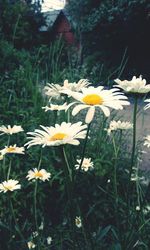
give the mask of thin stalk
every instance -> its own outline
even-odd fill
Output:
[[[10,160],[9,165],[7,176],[7,180],[9,180],[10,172],[11,172],[12,160]]]
[[[36,229],[38,232],[38,228],[37,215],[37,179],[35,183],[34,194],[34,213],[35,223]]]
[[[84,158],[86,146],[88,140],[89,130],[90,132],[90,127],[91,123],[89,123],[88,126],[86,135],[85,139],[82,153],[81,160],[79,167],[79,172],[80,172]]]
[[[115,157],[114,162],[114,167],[113,182],[114,190],[115,206],[115,213],[116,223],[119,235],[120,235],[119,225],[118,212],[118,195],[117,180],[117,166],[118,156],[120,148],[120,147],[117,148],[115,140],[113,135],[112,134],[112,139],[114,150]],[[122,134],[120,131],[120,139],[122,135]]]
[[[137,110],[138,98],[136,95],[134,101],[134,105],[133,120],[133,136],[132,147],[131,162],[129,174],[129,182],[130,182],[132,171],[135,161],[135,157],[136,141],[136,124]]]
[[[136,126],[137,110],[138,98],[139,97],[135,96],[134,101],[134,105],[133,120],[133,134],[132,147],[131,162],[130,168],[129,171],[128,189],[127,196],[128,200],[129,198],[129,194],[131,190],[130,191],[131,187],[131,178],[132,172],[135,162],[135,158],[136,142]],[[129,204],[129,201],[128,202]]]
[[[65,161],[68,171],[68,172],[70,179],[71,183],[73,179],[72,176],[72,171],[69,165],[69,164],[65,150],[64,146],[63,149],[63,153]]]
[[[23,241],[25,241],[24,237],[19,227],[15,214],[12,202],[10,197],[9,196],[10,202],[10,207],[13,218],[16,226],[16,230],[18,233],[18,234]]]
[[[36,180],[35,183],[34,193],[33,197],[34,207],[34,215],[35,223],[36,231],[39,232],[38,224],[37,213],[37,194],[38,184],[38,180]],[[42,157],[42,149],[41,149],[39,162],[37,168],[38,172],[39,170],[41,165]],[[39,236],[38,238],[38,250],[39,248]]]
[[[69,209],[71,224],[72,237],[73,241],[74,247],[76,247],[76,243],[75,230],[75,224],[74,219],[75,221],[74,208],[73,191],[73,185],[72,172],[69,170],[71,170],[69,166],[67,157],[65,151],[64,147],[62,146],[60,146],[61,154],[61,156],[63,160],[63,167],[65,178],[65,185],[67,192],[68,199],[69,203]]]

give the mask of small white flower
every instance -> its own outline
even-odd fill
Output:
[[[127,101],[127,97],[122,94],[124,93],[122,93],[116,89],[105,90],[103,86],[95,87],[89,86],[91,87],[86,88],[82,88],[82,93],[79,93],[68,90],[64,90],[63,93],[67,94],[77,100],[76,101],[70,104],[69,104],[66,110],[72,106],[72,105],[77,104],[73,109],[72,111],[72,115],[74,116],[82,110],[84,109],[88,109],[85,120],[86,123],[90,123],[93,120],[96,108],[97,108],[103,112],[106,117],[110,116],[110,112],[109,108],[112,108],[116,110],[121,110],[123,109],[123,105],[127,105],[131,104]]]
[[[7,191],[11,191],[11,192],[18,189],[21,189],[21,185],[17,183],[20,183],[16,180],[14,180],[10,179],[10,180],[5,181],[1,183],[0,184],[0,192],[2,192],[6,193]]]
[[[108,129],[104,129],[108,131],[106,132],[110,135],[111,132],[117,130],[124,130],[133,129],[133,124],[127,121],[128,122],[123,121],[123,122],[119,120],[120,121],[116,121],[115,120],[111,121]]]
[[[36,168],[32,169],[34,170],[29,170],[28,173],[29,174],[25,177],[29,180],[35,179],[39,179],[43,181],[49,180],[50,176],[51,178],[51,173],[48,172],[44,169],[39,170]]]
[[[145,137],[144,146],[147,146],[149,149],[150,145],[150,135],[149,135]]]
[[[37,231],[36,231],[32,233],[33,238],[35,238],[39,235]]]
[[[66,110],[67,106],[67,103],[62,104],[64,105],[58,105],[50,104],[50,107],[46,106],[41,108],[46,110],[45,111],[45,112],[50,111],[57,111]]]
[[[136,206],[136,211],[140,211],[140,206]]]
[[[144,215],[145,214],[148,214],[150,211],[150,206],[148,204],[143,210]]]
[[[150,99],[146,99],[145,101],[144,99],[144,102],[148,102],[148,103],[144,108],[144,110],[148,110],[146,109],[150,108]]]
[[[50,245],[51,245],[52,241],[52,237],[48,236],[50,237],[47,237],[47,244]]]
[[[42,221],[40,227],[39,225],[39,230],[43,230],[44,226],[44,223]]]
[[[27,244],[27,245],[29,249],[33,249],[37,246],[31,241],[30,240]]]
[[[5,148],[1,150],[0,149],[0,153],[3,155],[8,154],[24,154],[24,149],[25,151],[24,147],[17,147],[16,144],[12,146],[11,145],[9,146],[5,146]]]
[[[9,126],[11,125],[5,126],[4,125],[0,127],[0,132],[3,132],[1,133],[0,134],[0,135],[5,134],[10,134],[10,135],[24,131],[22,127],[20,126],[14,125],[13,127]]]
[[[114,85],[122,89],[127,92],[134,93],[139,93],[144,94],[149,92],[150,90],[150,84],[146,85],[146,80],[141,78],[143,77],[141,76],[138,77],[140,78],[136,78],[136,76],[133,76],[132,80],[129,81],[127,80],[122,81],[118,79],[114,80],[118,85]]]
[[[76,216],[75,221],[75,225],[79,228],[83,227],[82,226],[82,222],[80,216]]]
[[[81,169],[86,172],[87,171],[90,169],[93,169],[93,161],[92,163],[91,158],[84,158],[82,164]],[[79,163],[74,166],[76,167],[74,168],[79,169],[80,163],[81,163],[81,159],[77,159],[77,163]]]
[[[62,122],[61,125],[57,124],[56,123],[55,127],[48,127],[42,126],[40,127],[44,130],[36,129],[35,132],[28,132],[27,134],[31,135],[31,136],[27,138],[31,140],[24,145],[27,146],[28,146],[28,148],[35,145],[42,145],[43,147],[48,146],[57,146],[65,144],[79,145],[80,143],[78,139],[84,139],[86,136],[86,131],[87,125],[82,125],[82,122],[78,122],[73,124],[64,122]]]

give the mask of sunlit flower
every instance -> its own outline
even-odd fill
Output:
[[[37,246],[31,241],[30,240],[27,244],[27,245],[29,249],[33,249]]]
[[[82,122],[78,122],[73,124],[64,122],[62,122],[61,125],[57,124],[56,123],[55,127],[50,126],[52,127],[39,126],[44,130],[36,129],[35,132],[28,132],[29,136],[30,134],[31,136],[27,138],[31,140],[24,145],[27,146],[28,146],[28,148],[35,145],[42,145],[43,147],[48,146],[57,146],[65,144],[79,145],[80,143],[78,139],[84,139],[86,135],[86,131],[87,125],[82,125]]]
[[[82,93],[73,92],[69,90],[65,90],[64,93],[65,93],[77,100],[79,102],[74,102],[68,105],[68,108],[75,104],[78,104],[73,108],[72,115],[74,116],[79,112],[84,109],[88,108],[88,111],[86,115],[85,122],[89,124],[92,120],[94,116],[95,112],[95,108],[98,108],[103,111],[103,112],[107,118],[110,114],[110,112],[109,108],[112,108],[117,110],[122,109],[123,109],[123,105],[127,105],[131,104],[127,101],[127,97],[123,95],[124,94],[120,92],[116,89],[105,90],[103,86],[95,87],[90,86],[90,87],[82,89]]]
[[[93,169],[93,161],[92,163],[91,158],[84,158],[82,164],[81,169],[86,172],[87,171],[90,169]],[[76,167],[74,168],[79,169],[81,161],[81,159],[77,159],[77,163],[79,163],[74,166]]]
[[[146,99],[144,102],[148,102],[148,103],[144,108],[145,111],[147,109],[150,108],[150,99]]]
[[[145,137],[144,146],[147,146],[149,149],[150,145],[150,135],[149,135]]]
[[[14,125],[13,127],[9,126],[11,125],[5,126],[4,125],[0,127],[0,133],[1,131],[0,135],[5,134],[10,134],[10,135],[24,131],[22,127],[20,126]]]
[[[47,85],[44,89],[46,95],[50,97],[50,101],[53,97],[55,99],[59,99],[61,97],[62,93],[63,90],[80,91],[83,87],[87,87],[90,84],[88,80],[86,79],[82,79],[77,82],[79,83],[73,82],[75,83],[69,83],[69,81],[67,80],[64,81],[63,85],[51,83],[52,84],[48,83]]]
[[[12,146],[11,145],[9,146],[5,146],[5,148],[1,150],[0,149],[0,153],[3,155],[8,154],[24,154],[25,153],[24,150],[25,150],[24,147],[17,147],[16,144]]]
[[[47,244],[50,245],[51,245],[52,241],[52,237],[48,236],[50,237],[47,237]]]
[[[122,89],[127,92],[136,93],[142,93],[140,94],[148,93],[150,90],[150,84],[146,85],[146,80],[141,78],[143,77],[141,76],[138,77],[140,78],[136,78],[136,76],[133,76],[132,80],[128,81],[129,80],[125,80],[121,81],[120,79],[113,80],[119,85],[115,85],[118,87]]]
[[[117,130],[124,130],[133,129],[133,124],[127,121],[128,122],[123,121],[123,122],[119,120],[118,121],[112,120],[114,121],[111,121],[108,129],[106,129],[108,134],[110,135],[111,132]]]
[[[62,104],[64,105],[58,105],[50,104],[49,108],[48,106],[42,107],[42,109],[45,109],[45,112],[50,111],[57,111],[66,110],[67,106],[67,103]]]
[[[75,225],[79,228],[83,227],[82,226],[82,222],[80,216],[76,216],[75,221]]]
[[[0,184],[0,192],[2,192],[6,193],[8,191],[13,191],[19,189],[21,189],[21,185],[17,183],[20,183],[16,180],[14,180],[10,179],[10,180],[5,181],[1,183]]]
[[[44,169],[39,170],[36,168],[32,169],[34,170],[29,170],[28,173],[29,174],[25,177],[29,180],[35,179],[39,179],[43,181],[49,180],[50,176],[51,178],[51,173],[48,172]]]

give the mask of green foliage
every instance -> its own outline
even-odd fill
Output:
[[[109,62],[110,67],[119,64],[119,61],[126,48],[127,50],[127,56],[129,59],[125,73],[125,75],[129,76],[129,71],[131,75],[141,72],[148,78],[150,77],[148,68],[150,55],[149,52],[149,45],[150,41],[149,28],[150,23],[149,12],[150,5],[148,0],[134,1],[123,0],[113,1],[108,0],[102,1],[93,1],[89,0],[85,1],[79,1],[77,2],[73,0],[68,3],[67,7],[71,17],[73,21],[73,26],[75,30],[78,34],[79,42],[83,48],[83,55],[92,55],[96,53],[100,54],[96,62],[102,61]]]
[[[19,1],[17,0],[12,2],[8,0],[0,0],[0,33],[2,38],[12,43],[15,47],[20,48],[26,48],[30,49],[34,46],[39,44],[40,40],[39,28],[44,22],[42,15],[38,9],[36,8],[37,4],[26,3],[26,1]]]

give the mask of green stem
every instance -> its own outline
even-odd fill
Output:
[[[90,129],[91,122],[90,124],[89,122],[86,135],[85,139],[82,153],[81,160],[79,167],[79,172],[81,169],[84,158],[86,146],[87,142]]]
[[[132,172],[132,170],[135,163],[135,157],[136,141],[136,122],[137,112],[138,98],[136,95],[134,101],[134,105],[133,120],[133,136],[132,147],[131,162],[129,173],[129,183],[131,178]]]
[[[129,173],[128,188],[127,193],[128,209],[128,213],[129,211],[129,203],[130,203],[129,199],[129,195],[131,192],[131,177],[133,168],[135,164],[135,158],[136,142],[136,126],[137,110],[138,98],[139,97],[135,96],[134,103],[133,121],[133,133],[132,148],[131,161],[130,170],[129,168]]]
[[[10,207],[12,214],[15,224],[16,228],[15,226],[17,232],[18,232],[19,235],[22,240],[25,241],[23,234],[22,234],[20,229],[19,228],[19,227],[15,214],[12,202],[10,197],[9,196],[10,200]]]
[[[113,177],[115,178],[113,178],[114,190],[115,206],[115,213],[116,223],[118,231],[118,233],[120,232],[119,227],[118,211],[118,195],[117,180],[117,166],[118,156],[120,148],[119,147],[117,148],[115,140],[113,135],[112,134],[112,139],[114,150],[115,157],[114,162],[114,173]],[[120,136],[121,138],[121,133]]]
[[[74,208],[73,191],[73,185],[72,172],[69,166],[67,157],[65,151],[64,147],[62,146],[60,146],[61,154],[63,161],[63,167],[65,178],[65,185],[67,192],[68,199],[69,203],[69,209],[71,225],[72,236],[73,242],[75,248],[76,250],[76,246],[75,229],[75,223]]]
[[[11,172],[12,160],[10,160],[9,165],[7,176],[7,180],[9,180],[10,172]]]
[[[64,146],[63,149],[63,154],[64,158],[68,171],[69,176],[70,178],[71,183],[72,181],[72,171],[69,165],[67,157]]]
[[[35,223],[36,229],[38,232],[38,228],[37,215],[37,179],[35,183],[34,194],[34,213]]]

